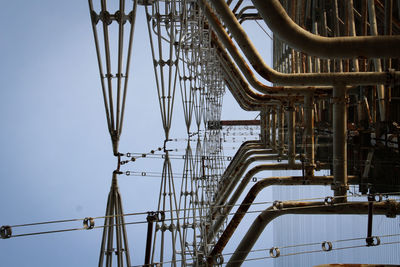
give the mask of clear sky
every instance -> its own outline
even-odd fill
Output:
[[[87,1],[76,0],[66,1],[17,1],[1,1],[3,13],[0,17],[0,121],[2,125],[0,133],[1,148],[0,153],[0,225],[12,225],[53,220],[103,216],[112,173],[116,166],[116,159],[112,156],[111,143],[107,130],[96,57]],[[120,146],[120,152],[147,152],[160,146],[163,140],[147,31],[144,19],[144,10],[140,6],[138,13],[125,121]],[[102,230],[97,229],[89,231],[77,231],[0,240],[0,266],[95,266],[98,260]],[[159,179],[149,179],[120,176],[119,181],[125,212],[155,210],[158,197]],[[143,263],[146,225],[127,226],[133,265]],[[14,234],[82,227],[82,221],[69,223],[12,229]],[[254,118],[257,114],[242,113],[229,95],[224,104],[223,117],[227,119]],[[178,90],[172,138],[185,137]],[[138,171],[160,171],[163,163],[159,160],[139,162],[127,169]],[[127,221],[142,221],[142,218],[127,218]]]

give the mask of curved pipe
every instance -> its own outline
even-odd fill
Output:
[[[272,160],[271,155],[265,155],[268,154],[273,154],[277,153],[273,150],[267,149],[251,149],[241,155],[238,161],[229,166],[223,174],[218,187],[218,191],[215,195],[215,205],[222,205],[226,200],[229,195],[225,197],[225,192],[230,190],[230,188],[232,181],[232,177],[241,176],[249,165],[254,162],[258,160]]]
[[[243,160],[243,156],[249,151],[253,149],[263,149],[265,154],[266,149],[264,144],[258,140],[251,140],[244,142],[239,148],[230,162],[225,170],[223,175],[222,176],[221,180],[224,180],[226,176],[227,176],[231,175],[229,174],[236,165],[237,164]]]
[[[270,29],[278,38],[294,48],[307,53],[310,55],[326,58],[352,58],[361,56],[373,58],[390,57],[400,57],[400,35],[374,37],[376,36],[338,37],[326,37],[313,34],[305,30],[295,23],[288,15],[278,0],[252,0],[253,4],[258,10],[261,16]]]
[[[233,85],[233,81],[229,78],[225,78],[224,80],[226,85],[234,98],[241,108],[246,111],[259,111],[263,109],[265,105],[261,105],[259,104],[255,101],[251,101],[248,96],[247,94],[243,94],[243,87],[241,88],[236,87],[238,86]],[[226,73],[225,76],[227,76]]]
[[[223,208],[218,210],[214,213],[212,217],[216,219],[209,231],[207,235],[207,240],[212,240],[224,222],[227,216],[234,206],[253,176],[262,171],[275,170],[300,170],[303,166],[300,164],[291,165],[287,164],[262,164],[255,167],[249,170],[243,178],[228,202]],[[230,186],[230,190],[225,192],[224,196],[228,197],[232,192],[234,188],[239,181],[242,176],[234,176],[232,181],[232,185]]]
[[[279,100],[283,97],[273,96],[266,94],[260,94],[255,92],[250,88],[248,83],[245,80],[241,73],[237,68],[235,64],[234,64],[222,45],[215,35],[212,35],[213,43],[216,49],[217,54],[223,68],[222,68],[225,72],[226,76],[233,80],[236,80],[238,84],[242,87],[244,92],[250,97],[256,100],[264,103],[268,100],[275,99]],[[285,96],[285,100],[288,98]]]
[[[260,92],[272,94],[281,91],[285,91],[295,94],[300,94],[306,91],[315,90],[314,86],[326,85],[331,86],[335,84],[371,85],[388,83],[388,73],[380,72],[358,72],[336,73],[304,73],[288,74],[275,71],[266,64],[250,40],[246,33],[229,8],[223,0],[216,0],[212,1],[218,13],[223,19],[226,26],[239,45],[253,67],[262,77],[271,82],[283,85],[293,85],[297,86],[302,85],[306,87],[269,87],[260,83],[254,76],[225,30],[222,25],[205,0],[198,0],[198,2],[213,29],[233,58],[251,85]],[[399,81],[400,71],[396,71],[392,74],[394,81]]]
[[[306,179],[302,176],[293,176],[291,177],[270,177],[259,181],[251,188],[232,218],[222,234],[219,238],[211,253],[209,255],[207,261],[209,265],[214,264],[214,257],[221,253],[235,231],[248,210],[257,196],[261,191],[267,187],[274,185],[330,185],[334,181],[333,176],[315,176],[309,179]],[[357,180],[355,176],[351,176],[353,177],[349,177],[349,182],[354,184]]]
[[[272,97],[268,95],[263,95],[256,93],[252,90],[249,87],[239,72],[229,63],[224,60],[219,54],[218,57],[220,60],[223,73],[225,77],[225,82],[228,88],[238,103],[244,110],[259,111],[264,110],[267,106],[272,105],[276,105],[280,104],[282,99],[278,97]]]
[[[228,176],[226,176],[225,180],[221,182],[218,193],[216,196],[216,201],[215,203],[217,207],[223,205],[236,186],[237,182],[243,175],[245,171],[252,163],[262,161],[268,161],[282,159],[287,159],[287,157],[278,155],[277,154],[273,155],[266,155],[268,153],[263,153],[264,155],[262,155],[251,157],[248,156],[246,161],[239,164],[233,172]],[[212,219],[214,219],[217,213],[212,212]],[[256,153],[251,153],[254,154]]]
[[[263,211],[254,221],[232,256],[226,266],[240,266],[243,262],[259,237],[269,222],[278,217],[287,214],[322,214],[326,215],[339,214],[368,214],[368,210],[369,202],[352,202],[329,205],[325,205],[325,202],[294,202],[290,201],[288,202],[282,202],[281,209],[276,209],[276,207],[272,206]],[[385,215],[389,217],[392,217],[400,214],[400,203],[395,201],[388,200],[388,201],[378,203],[374,203],[374,214],[378,214]]]

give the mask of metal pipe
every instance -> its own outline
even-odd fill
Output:
[[[271,118],[272,116],[272,125],[271,130],[272,141],[271,148],[276,151],[277,147],[276,134],[277,123],[276,107],[272,107]]]
[[[343,83],[357,85],[362,85],[383,84],[387,83],[387,73],[369,72],[333,73],[314,73],[292,74],[286,74],[278,72],[270,68],[263,60],[249,39],[245,31],[236,19],[229,8],[223,0],[215,0],[213,3],[218,13],[223,19],[230,32],[234,37],[255,70],[264,78],[273,83],[284,85],[293,85],[297,86],[302,85],[310,86],[315,85],[332,85],[336,83]],[[254,76],[247,65],[230,38],[205,0],[198,0],[198,2],[208,20],[210,25],[234,59],[249,82],[258,90],[255,86],[260,86],[259,81],[254,80]],[[293,87],[269,87],[264,90],[265,93],[273,93],[277,91],[284,91],[294,89]],[[297,92],[300,93],[307,89],[307,87],[303,88],[295,87],[299,89],[290,92],[294,94]],[[395,80],[399,81],[400,72],[396,71],[393,75]],[[314,90],[315,88],[309,86],[307,90]]]
[[[313,94],[310,93],[305,96],[304,101],[305,124],[305,140],[306,162],[306,175],[309,176],[313,176],[314,172],[315,164],[314,160],[315,156],[314,147],[314,98]]]
[[[270,115],[271,117],[270,112],[270,107],[267,107],[266,114],[266,139],[267,147],[271,147],[271,128]]]
[[[333,165],[334,183],[333,188],[335,196],[344,196],[335,201],[342,202],[347,202],[346,192],[347,194],[347,109],[346,105],[347,99],[347,91],[345,85],[336,85],[333,90],[333,96],[332,100],[333,104]]]
[[[260,138],[261,142],[265,145],[265,147],[267,146],[266,133],[266,112],[265,110],[261,110],[259,115],[260,117]]]
[[[247,185],[250,181],[252,177],[258,173],[263,171],[274,170],[298,170],[302,168],[301,164],[290,165],[285,163],[281,164],[265,164],[256,166],[248,171],[241,181],[240,183],[226,205],[218,210],[217,209],[217,213],[213,214],[213,218],[217,218],[216,219],[209,231],[207,236],[207,240],[212,240],[224,222],[227,216],[232,209],[243,192]],[[232,184],[236,185],[242,176],[235,176]]]
[[[349,17],[349,24],[350,32],[349,30],[350,36],[356,36],[355,22],[354,17],[354,9],[353,0],[348,0],[347,4]],[[359,63],[357,58],[353,59],[353,63],[354,71],[357,72],[359,71]]]
[[[338,37],[330,38],[313,34],[305,30],[295,23],[288,15],[278,0],[251,0],[268,26],[276,36],[294,48],[305,52],[311,55],[327,58],[352,58],[360,56],[376,58],[383,57],[400,57],[400,52],[398,48],[400,45],[400,36],[380,36],[379,38],[371,36],[345,37]]]
[[[369,17],[370,29],[371,35],[376,36],[378,36],[377,23],[376,19],[375,4],[373,0],[368,0],[368,9]],[[380,118],[381,122],[386,120],[386,115],[385,94],[385,90],[384,86],[381,84],[376,86],[377,91],[379,107]],[[375,70],[375,71],[380,72],[382,72],[382,69],[381,60],[377,58],[373,59]],[[386,48],[379,47],[379,51],[380,49],[384,49]]]
[[[229,184],[231,175],[240,165],[240,163],[244,162],[246,159],[252,155],[269,153],[268,152],[268,150],[264,149],[263,145],[260,141],[250,140],[252,141],[247,141],[242,144],[239,148],[235,155],[225,170],[221,178],[219,188],[223,188]],[[216,200],[218,199],[220,194],[219,189],[216,193],[215,195]]]
[[[222,183],[220,183],[219,189],[216,195],[215,205],[218,206],[223,205],[236,186],[238,181],[243,175],[246,170],[252,163],[260,161],[269,161],[273,160],[282,159],[282,157],[277,155],[264,155],[268,153],[261,151],[249,151],[245,158],[246,160],[237,164],[236,169],[227,176],[224,175],[224,179]],[[254,155],[254,152],[260,152],[263,154],[259,156],[250,157],[250,155]],[[212,218],[215,218],[215,213],[212,211]],[[271,151],[270,153],[276,153]]]
[[[338,204],[328,205],[324,202],[293,202],[289,201],[280,203],[280,209],[274,206],[272,206],[263,211],[254,221],[232,256],[226,266],[240,266],[246,258],[257,240],[268,224],[277,217],[287,214],[319,214],[323,215],[342,214],[368,214],[368,206],[369,202],[351,202]],[[385,215],[388,217],[394,217],[400,213],[400,203],[390,200],[374,204],[374,210],[375,214]]]
[[[295,163],[295,150],[296,146],[295,135],[295,110],[294,106],[292,102],[290,102],[289,105],[287,113],[288,121],[288,161],[289,165],[294,165]]]
[[[333,176],[316,176],[306,180],[304,176],[294,176],[290,177],[271,177],[263,179],[257,182],[249,191],[227,226],[215,245],[209,256],[207,260],[208,264],[210,265],[214,263],[214,257],[221,253],[229,241],[231,237],[246,214],[248,210],[257,196],[262,190],[270,186],[277,185],[330,185],[333,181]],[[349,180],[355,183],[357,177],[354,176]]]
[[[268,100],[281,99],[278,97],[272,97],[268,95],[264,95],[254,92],[249,86],[240,72],[230,58],[223,47],[218,40],[214,36],[213,42],[216,47],[217,55],[220,60],[222,68],[227,78],[227,83],[230,84],[235,81],[236,84],[239,91],[246,99],[238,99],[238,102],[243,103],[242,101],[248,101],[251,103],[249,109],[254,110],[258,109],[259,111],[263,107],[271,104],[271,101],[267,102]]]
[[[278,155],[283,155],[284,151],[284,112],[283,108],[284,109],[283,105],[281,105],[279,106],[278,117]]]

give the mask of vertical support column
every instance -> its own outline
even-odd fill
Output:
[[[295,163],[295,114],[295,109],[293,103],[294,102],[290,102],[288,108],[287,116],[288,118],[288,162],[290,166],[293,166]]]
[[[333,169],[334,181],[333,188],[335,197],[344,196],[334,200],[337,202],[347,202],[347,170],[347,109],[346,105],[347,97],[347,90],[345,85],[335,85],[333,89]]]
[[[274,105],[271,110],[272,124],[271,134],[272,136],[272,149],[275,150],[277,149],[276,130],[277,126],[276,122],[277,118],[276,113],[276,108]]]
[[[304,97],[304,102],[305,124],[305,139],[306,145],[305,143],[306,159],[306,176],[311,178],[314,174],[314,166],[315,168],[314,161],[314,97],[313,93],[307,93]]]
[[[349,32],[350,36],[356,36],[355,22],[354,17],[354,9],[353,0],[348,0],[347,4],[349,20]],[[353,64],[354,72],[359,72],[359,63],[357,58],[354,58],[353,60]]]
[[[369,17],[370,29],[371,35],[376,36],[378,35],[376,16],[375,9],[375,4],[373,0],[368,0],[368,9]],[[381,122],[386,120],[386,113],[385,96],[385,92],[384,85],[377,85],[377,91],[379,107],[380,118]],[[374,61],[374,65],[376,73],[377,72],[382,72],[382,69],[381,60],[376,58],[372,61]]]
[[[260,137],[261,141],[266,148],[267,148],[267,141],[266,137],[267,133],[266,120],[266,112],[265,110],[261,110],[260,113]]]
[[[279,155],[283,155],[284,151],[284,106],[282,105],[279,106],[278,119],[278,153]]]
[[[266,143],[269,148],[271,147],[271,136],[270,138],[271,134],[270,135],[271,131],[270,112],[270,108],[268,107],[267,107],[266,112]]]

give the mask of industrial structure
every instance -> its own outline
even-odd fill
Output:
[[[100,247],[99,266],[132,266],[124,211],[118,187],[118,175],[134,175],[120,168],[142,157],[160,156],[164,160],[156,210],[147,213],[147,235],[143,266],[211,266],[218,265],[239,266],[245,262],[255,243],[268,224],[276,218],[286,214],[323,215],[366,214],[362,246],[377,247],[386,244],[382,236],[373,235],[373,215],[384,215],[390,220],[400,214],[400,203],[397,197],[400,192],[400,156],[399,152],[400,116],[400,1],[392,0],[254,0],[250,1],[236,0],[136,0],[130,1],[88,0],[107,123],[117,167],[113,172],[110,192],[104,219],[102,243]],[[145,11],[160,112],[164,131],[163,145],[143,154],[127,153],[119,149],[119,140],[122,133],[129,77],[135,26],[136,13]],[[267,187],[279,185],[280,194],[284,194],[286,186],[320,185],[329,187],[332,193],[321,199],[290,201],[277,200],[260,212],[233,253],[224,253],[224,249],[257,197]],[[175,156],[169,145],[173,140],[170,134],[174,104],[182,104],[186,129],[186,145],[182,175],[176,180],[171,161]],[[243,27],[244,23],[267,26],[272,33],[272,45],[273,66],[267,65]],[[258,132],[253,139],[243,142],[233,157],[226,157],[223,150],[226,127],[248,129]],[[256,120],[222,120],[223,96],[227,88],[243,110],[260,112]],[[330,252],[336,248],[332,241],[318,240],[319,251]],[[268,258],[278,258],[285,255],[279,246],[266,249]],[[83,222],[84,229],[94,229],[96,218],[86,217]],[[265,171],[280,171],[280,175],[257,179],[257,174]],[[2,226],[1,238],[12,238],[12,226]],[[350,196],[356,196],[356,201],[349,198],[350,186],[357,189]],[[399,250],[399,242],[388,241],[395,249]]]

